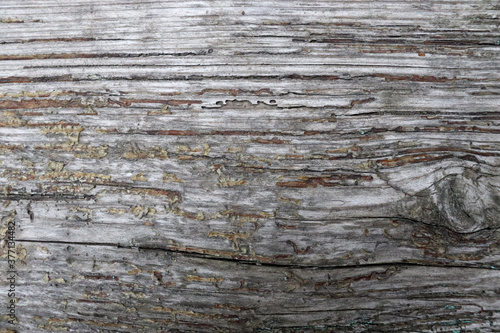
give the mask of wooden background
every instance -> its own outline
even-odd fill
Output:
[[[0,138],[1,276],[7,276],[7,223],[16,223],[17,324],[7,324],[7,279],[1,279],[2,332],[316,332],[500,332],[500,3],[492,0],[423,0],[335,1],[331,0],[195,1],[4,0],[0,2]]]

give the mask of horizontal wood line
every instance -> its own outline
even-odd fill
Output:
[[[498,45],[493,41],[486,41],[489,39],[495,39],[497,35],[493,34],[489,35],[484,33],[478,34],[483,40],[476,40],[464,39],[463,35],[458,33],[455,35],[447,34],[445,39],[438,39],[430,34],[402,33],[397,35],[387,36],[383,39],[376,35],[372,35],[361,34],[363,39],[357,38],[357,34],[353,33],[346,35],[326,34],[319,34],[298,36],[298,34],[256,34],[254,35],[241,33],[237,33],[236,36],[230,36],[237,31],[227,30],[220,30],[228,35],[216,35],[214,31],[209,31],[214,35],[203,36],[203,35],[190,38],[191,42],[198,39],[206,41],[215,40],[220,40],[221,37],[233,37],[252,40],[261,39],[291,39],[292,42],[315,44],[347,44],[351,45],[370,44],[374,46],[384,46],[388,45],[409,47],[413,48],[420,44],[428,46],[470,46],[489,45],[493,46]],[[13,39],[0,41],[1,44],[53,43],[90,43],[115,41],[134,42],[144,43],[144,40],[140,38],[85,38],[75,37],[32,38],[30,39]],[[178,30],[175,35],[156,39],[158,41],[177,41],[187,39],[178,32],[185,32],[185,30]],[[193,34],[185,34],[188,36]]]
[[[208,49],[207,52],[202,52],[198,53],[194,52],[185,52],[163,53],[57,53],[39,54],[17,55],[0,55],[0,61],[25,60],[50,59],[77,59],[81,58],[85,59],[90,58],[119,58],[142,57],[165,56],[191,56],[208,55]]]
[[[302,265],[292,264],[267,263],[263,262],[225,257],[218,257],[211,255],[196,253],[188,251],[178,250],[171,249],[167,247],[156,247],[140,245],[136,246],[127,246],[111,243],[72,242],[62,241],[31,240],[29,239],[16,239],[16,242],[36,243],[45,244],[70,245],[93,246],[111,247],[122,248],[130,250],[147,251],[161,251],[173,254],[179,254],[188,257],[225,262],[229,262],[237,264],[264,266],[279,268],[302,269],[335,270],[371,267],[389,267],[393,266],[402,267],[429,267],[452,268],[492,270],[500,269],[493,266],[478,265],[474,266],[464,264],[460,265],[454,264],[445,264],[441,265],[424,262],[420,260],[413,262],[404,260],[399,262],[385,262],[377,263],[355,264],[351,264],[343,266]]]
[[[332,1],[328,0],[315,0],[312,5],[298,1],[289,1],[290,5],[287,9],[290,10],[295,8],[291,4],[295,4],[296,8],[302,10],[307,9],[317,9],[332,8]],[[41,3],[28,5],[14,5],[10,4],[6,6],[0,6],[0,7],[7,7],[12,9],[17,8],[27,8],[54,7],[60,9],[61,7],[58,1],[45,1]],[[107,7],[117,7],[130,5],[149,4],[158,4],[158,1],[115,1],[115,3],[106,4]],[[442,0],[440,1],[434,0],[431,4],[441,4],[456,7],[457,4],[469,5],[474,3],[483,4],[485,2],[477,1],[467,1],[463,0],[451,1]],[[260,1],[257,3],[252,3],[252,8],[275,8],[282,9],[282,6],[276,6],[276,1]],[[344,8],[347,5],[358,4],[373,4],[373,2],[368,0],[356,0],[358,1],[344,2],[333,2],[336,3],[341,3],[343,7],[339,4],[334,9]],[[179,6],[160,6],[166,9],[184,8],[189,8],[188,4],[199,4],[199,1],[185,1]],[[65,4],[64,7],[88,7],[88,1],[73,1],[75,2]],[[401,4],[401,1],[393,0],[381,0],[376,3]],[[219,1],[218,3],[221,7],[223,4],[234,4],[234,1]],[[236,9],[240,9],[245,6],[229,6],[224,6],[225,9],[233,8]],[[162,3],[175,4],[179,4],[179,1],[165,1]],[[329,6],[318,6],[317,3],[324,3]],[[380,6],[380,9],[387,9],[387,6]],[[192,7],[203,9],[207,7]],[[131,10],[136,10],[136,7],[128,9]],[[29,1],[21,1],[23,4]],[[48,3],[54,3],[54,5],[48,5]],[[359,8],[361,6],[357,5],[355,8]],[[31,2],[37,3],[35,0]]]
[[[250,6],[235,6],[232,0],[228,5],[223,7],[227,12],[217,12],[213,14],[208,14],[204,11],[211,6],[189,7],[187,3],[177,6],[171,6],[161,5],[157,2],[143,2],[107,4],[107,7],[113,6],[119,8],[115,9],[110,8],[99,12],[112,12],[117,9],[121,13],[133,13],[137,12],[136,5],[143,4],[152,4],[158,6],[150,6],[146,9],[174,10],[174,13],[178,13],[182,10],[190,9],[191,13],[180,15],[172,15],[174,19],[199,18],[222,18],[227,17],[235,20],[244,19],[261,14],[257,17],[261,18],[263,9],[269,17],[272,10],[279,10],[274,17],[284,17],[289,18],[294,12],[302,14],[320,13],[324,15],[318,15],[320,19],[325,17],[328,12],[334,15],[341,9],[343,13],[348,12],[359,12],[376,11],[371,15],[355,16],[354,18],[366,19],[367,18],[382,20],[407,20],[420,21],[425,18],[419,17],[412,17],[404,14],[415,13],[422,13],[422,9],[406,6],[401,6],[401,1],[377,1],[376,4],[382,3],[387,4],[397,4],[388,8],[387,5],[374,6],[373,1],[368,1],[344,2],[342,5],[332,6],[332,2],[325,1],[326,5],[322,6],[305,6],[301,3],[295,5],[291,4],[284,9],[283,6],[277,6],[275,2],[264,2],[254,3]],[[45,14],[48,16],[64,17],[60,22],[66,22],[64,14],[71,14],[76,15],[81,7],[88,8],[88,3],[76,4],[65,3],[64,6],[57,2],[52,5],[43,2],[42,6],[18,6],[12,5],[0,7],[7,7],[11,10],[20,9],[25,11],[15,15],[17,16],[44,8],[48,9],[55,8],[58,10]],[[457,0],[452,7],[448,1],[433,1],[433,5],[442,5],[442,7],[455,8],[459,10],[470,9],[472,1],[462,1],[463,7],[457,7],[461,3]],[[495,7],[490,9],[472,10],[471,13],[495,12]],[[390,13],[394,15],[393,17],[384,17],[375,15],[387,11],[393,9]],[[257,15],[253,15],[247,10],[244,15],[239,15],[243,9],[249,8],[255,9]],[[105,18],[95,17],[94,20],[105,20],[108,22],[118,21],[120,18]],[[343,16],[337,15],[333,18],[353,18],[352,16]],[[75,8],[75,10],[63,10],[71,7]],[[460,17],[449,17],[458,20]],[[488,19],[495,20],[494,16]],[[218,2],[219,9],[222,4]],[[362,6],[358,4],[366,4],[366,6]],[[45,23],[43,21],[34,23]],[[425,12],[429,13],[431,11],[427,10]]]
[[[234,67],[248,67],[250,64],[234,63],[228,63],[202,64],[95,64],[73,65],[49,65],[23,66],[23,69],[47,69],[70,68],[93,68],[102,67],[100,68],[113,67],[123,68],[132,67],[162,68],[177,67],[183,68],[202,67],[225,67],[229,66]],[[321,67],[328,66],[351,67],[368,67],[391,68],[408,68],[431,69],[436,69],[435,66],[403,65],[377,64],[360,64],[338,63],[300,63],[299,66]],[[297,63],[287,63],[283,62],[275,63],[259,63],[253,62],[250,66],[272,66],[279,70],[279,67],[297,65]],[[446,69],[463,69],[478,70],[472,67],[468,68],[462,67],[440,67],[439,70]],[[480,71],[487,70],[495,70],[500,69],[500,65],[496,67],[481,67]],[[456,81],[468,79],[464,77],[462,78],[457,78]],[[119,57],[108,57],[105,59],[117,58],[121,58]],[[284,56],[289,54],[283,53]],[[28,60],[27,58],[20,61]]]
[[[162,136],[186,136],[190,137],[201,136],[240,136],[244,137],[253,136],[265,136],[269,135],[280,136],[303,137],[309,137],[321,135],[345,137],[351,135],[351,136],[360,137],[371,132],[378,133],[372,129],[368,127],[361,127],[367,129],[363,134],[358,131],[352,131],[348,129],[344,131],[337,130],[329,131],[301,130],[292,132],[288,131],[270,131],[226,130],[214,130],[207,132],[201,132],[189,130],[133,130],[126,132],[117,132],[105,133],[109,135],[133,135]],[[402,130],[394,129],[387,129],[380,133],[421,133],[425,134],[430,133],[445,133],[448,135],[466,133],[477,133],[500,134],[500,129],[473,128],[469,129],[465,128],[450,128],[449,130],[443,131],[438,128],[423,128],[419,129],[406,129]]]
[[[374,219],[386,219],[402,221],[406,221],[411,223],[422,224],[426,225],[431,226],[437,229],[447,229],[449,232],[462,235],[471,235],[487,231],[491,231],[494,232],[500,230],[500,227],[495,228],[491,227],[483,228],[475,231],[469,232],[458,232],[451,229],[444,225],[438,225],[417,220],[413,219],[406,218],[401,216],[379,216],[367,217],[361,216],[363,217],[355,217],[351,218],[347,217],[333,220],[324,219],[318,220],[300,218],[302,219],[295,219],[273,218],[274,221],[295,222],[327,222],[338,223],[338,221],[351,221],[360,220],[367,219],[365,220]],[[443,178],[442,179],[452,176],[451,175]],[[407,193],[407,195],[412,196],[412,195]]]
[[[317,28],[316,32],[302,31],[294,31],[300,34],[288,35],[284,35],[284,37],[292,36],[295,38],[302,35],[311,38],[317,36],[341,36],[343,37],[355,35],[363,36],[363,38],[382,38],[383,37],[375,33],[388,27],[399,28],[402,30],[393,30],[392,35],[383,35],[384,38],[398,38],[406,36],[414,36],[415,39],[423,37],[437,38],[433,36],[437,33],[447,34],[447,36],[460,36],[465,39],[465,33],[474,34],[481,34],[481,36],[495,37],[494,31],[489,29],[467,29],[467,26],[462,29],[444,29],[437,27],[430,29],[426,29],[421,27],[417,29],[414,25],[392,25],[390,24],[378,25],[339,23],[303,22],[289,22],[289,24],[279,24],[281,23],[270,24],[265,22],[249,22],[244,26],[248,27],[242,32],[241,28],[239,24],[228,25],[212,25],[210,30],[206,29],[207,25],[191,25],[186,27],[181,24],[177,25],[168,25],[169,31],[175,33],[200,32],[206,34],[231,33],[257,33],[251,29],[255,26],[261,28],[260,33],[268,32],[272,33],[277,31],[276,27],[304,27]],[[27,34],[18,37],[10,36],[3,36],[13,42],[34,41],[85,41],[139,41],[143,42],[144,40],[127,35],[123,35],[118,38],[99,38],[99,36],[107,36],[106,31],[96,32],[90,37],[79,37],[83,35],[79,29],[63,29],[67,33],[74,31],[76,36],[70,37],[45,37],[29,38]],[[32,35],[40,36],[40,27],[34,26],[26,27],[26,25],[5,26],[5,30],[14,31],[18,28],[25,32],[27,28]],[[341,32],[332,32],[324,27],[328,25],[343,26],[344,30]],[[61,30],[51,26],[43,30],[45,36],[49,36],[49,32]],[[133,30],[136,35],[143,33],[141,29]],[[267,35],[247,35],[254,37],[266,36]],[[289,33],[288,30],[280,30],[281,33]],[[373,28],[367,32],[365,28]],[[194,38],[200,38],[195,35]]]
[[[18,1],[24,5],[16,5],[10,4],[4,7],[15,8],[31,8],[48,7],[46,3],[54,3],[54,7],[60,8],[59,2],[54,0],[50,1],[43,1],[45,2],[32,1],[30,6],[24,4],[31,1]],[[158,1],[151,0],[149,1],[144,0],[128,1],[120,0],[122,1],[115,1],[115,4],[109,3],[113,6],[135,5],[142,4],[158,4]],[[459,0],[455,1],[445,0],[435,0],[431,3],[454,5],[462,3],[465,4],[469,4],[473,3],[484,4],[484,1],[470,0]],[[88,6],[89,1],[75,1],[64,6],[66,7],[75,7]],[[275,2],[270,0],[264,0],[252,5],[254,7],[260,4],[264,4],[262,7],[266,8],[273,7],[268,4],[275,4]],[[288,3],[297,3],[298,8],[303,9],[304,6],[308,6],[308,4],[297,0],[289,0]],[[372,4],[372,0],[356,0],[348,3],[342,2],[343,5],[355,3],[361,3]],[[376,3],[402,3],[398,0],[381,0]],[[184,1],[181,8],[186,8],[186,4],[199,4],[199,1],[191,1]],[[310,3],[326,3],[331,5],[331,0],[316,0]],[[164,3],[173,3],[177,4],[180,2],[173,0],[165,0]],[[219,1],[219,3],[235,3],[232,1],[226,0],[228,1]],[[234,8],[241,8],[241,6],[234,6]],[[226,8],[231,8],[231,6],[227,6]],[[309,7],[317,7],[313,6],[309,5]],[[281,6],[276,8],[282,8]]]
[[[297,80],[304,81],[352,81],[364,78],[370,78],[384,80],[388,82],[416,82],[416,84],[426,84],[431,83],[434,85],[448,81],[457,82],[461,81],[486,83],[491,82],[499,82],[500,78],[470,78],[466,77],[458,78],[444,78],[412,76],[391,79],[391,77],[386,77],[380,73],[374,75],[370,74],[343,77],[336,75],[318,75],[284,73],[280,74],[258,75],[210,75],[194,74],[176,75],[157,77],[150,75],[111,76],[85,77],[76,77],[72,75],[27,77],[0,77],[0,84],[51,82],[97,82],[116,81],[157,82],[166,81],[170,82],[175,81],[206,81],[256,80],[267,81],[275,80],[284,81],[293,81]]]
[[[73,77],[75,76],[56,77],[0,77],[0,84],[52,82],[95,82],[118,81],[129,82],[133,81],[138,82],[165,82],[188,81],[199,82],[222,81],[251,80],[270,81],[277,80],[282,82],[287,81],[353,81],[364,78],[378,78],[383,81],[385,78],[369,75],[365,75],[341,77],[341,76],[334,78],[330,75],[309,75],[285,74],[255,75],[237,75],[217,76],[197,74],[188,74],[184,75],[179,75],[163,77],[145,76],[138,76],[132,75],[128,77],[124,76],[114,76],[110,77],[102,76],[98,78],[86,77]],[[473,78],[463,77],[452,81],[455,82],[464,81],[485,83],[492,82],[499,82],[500,78]],[[430,83],[434,85],[442,83],[437,81],[415,81],[411,77],[399,79],[394,81],[405,82],[410,82],[422,85]]]
[[[373,8],[373,6],[367,6],[364,8],[357,8],[353,7],[349,8],[344,7],[341,14],[338,14],[338,8],[327,7],[311,8],[304,14],[304,8],[301,8],[302,12],[298,10],[290,9],[290,13],[285,13],[275,12],[271,14],[262,14],[262,10],[281,9],[283,8],[270,6],[257,11],[254,14],[250,13],[244,15],[239,15],[244,8],[232,7],[234,11],[227,13],[222,12],[211,14],[202,13],[180,14],[180,10],[185,8],[148,7],[149,9],[164,10],[172,10],[181,9],[176,11],[169,17],[170,21],[163,21],[167,27],[169,22],[177,22],[182,21],[187,24],[196,25],[201,20],[208,20],[200,25],[206,26],[213,26],[222,21],[221,25],[232,26],[251,26],[257,24],[250,19],[258,19],[260,24],[265,23],[266,21],[276,22],[276,25],[287,25],[288,21],[279,22],[285,18],[289,20],[294,11],[298,14],[305,15],[317,15],[317,21],[346,20],[361,22],[377,22],[377,23],[398,21],[411,23],[410,22],[423,24],[431,20],[437,20],[437,17],[408,17],[414,14],[418,15],[423,13],[416,10],[402,10],[396,15],[389,16],[387,7]],[[61,11],[60,13],[54,14],[46,14],[44,18],[54,18],[49,22],[57,24],[71,22],[71,15],[76,15],[78,11]],[[114,18],[93,16],[92,22],[105,24],[122,23],[127,17]],[[498,19],[493,17],[495,10],[490,8],[491,16],[486,17],[482,17],[482,20],[494,22]],[[17,22],[17,24],[38,23],[40,27],[44,27],[45,22],[40,20],[39,22],[30,21],[24,22]],[[462,18],[449,16],[449,22],[463,22]],[[129,12],[132,14],[138,10],[132,9],[119,9],[122,14]],[[488,10],[475,11],[480,15],[488,12]],[[152,17],[157,20],[156,24],[160,25],[161,21],[159,17]],[[70,14],[62,19],[56,19],[64,16],[62,14]],[[24,14],[34,14],[31,12],[23,13]],[[461,8],[462,11],[470,8]],[[44,8],[50,8],[54,6],[47,6]],[[61,8],[60,4],[57,9]],[[66,18],[70,15],[70,19]],[[392,8],[396,10],[399,8]]]

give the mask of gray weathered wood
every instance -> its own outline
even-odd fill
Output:
[[[23,332],[75,331],[82,332],[242,331],[429,332],[433,331],[500,332],[500,71],[499,3],[495,1],[292,1],[27,1],[11,0],[0,3],[0,124],[1,276],[8,276],[8,222],[15,223],[17,283],[16,325],[2,312],[2,329]],[[0,307],[8,304],[8,280],[1,278]]]

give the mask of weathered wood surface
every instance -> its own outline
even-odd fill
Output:
[[[18,272],[16,322],[13,326],[3,310],[1,328],[23,332],[76,331],[80,332],[241,331],[299,332],[320,331],[351,332],[500,332],[500,39],[499,2],[484,0],[450,1],[133,1],[7,1],[0,2],[0,174],[2,275],[7,272],[8,224],[14,221]],[[1,308],[6,309],[8,281],[2,277]]]

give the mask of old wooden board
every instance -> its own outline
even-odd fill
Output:
[[[289,0],[227,1],[8,0],[0,2],[0,272],[1,332],[316,332],[500,332],[500,3],[488,0],[366,1]]]

